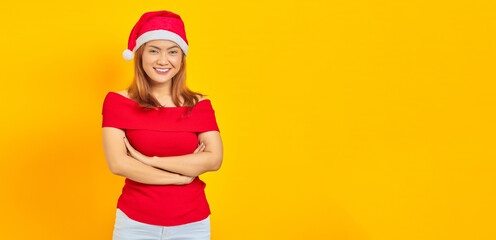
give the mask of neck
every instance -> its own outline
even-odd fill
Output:
[[[156,85],[151,87],[151,94],[157,98],[158,99],[165,97],[170,97],[171,95],[171,81],[169,81],[161,85]]]

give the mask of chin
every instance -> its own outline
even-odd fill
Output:
[[[152,77],[152,81],[156,83],[166,83],[172,80],[170,79],[153,79]]]

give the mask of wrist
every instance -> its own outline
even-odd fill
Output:
[[[155,166],[155,164],[157,160],[157,156],[154,156],[150,157],[146,157],[145,160],[146,164],[150,165],[151,166]]]
[[[186,177],[183,176],[178,174],[176,178],[178,180],[176,181],[177,185],[185,185],[187,180]]]

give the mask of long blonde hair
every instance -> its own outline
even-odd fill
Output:
[[[154,109],[160,106],[159,102],[151,93],[150,80],[143,68],[142,63],[142,56],[146,43],[138,48],[135,53],[134,68],[135,66],[135,74],[133,80],[128,89],[128,97],[135,101],[141,106],[147,108]],[[186,57],[183,52],[182,57],[182,61],[179,72],[171,79],[172,83],[172,91],[171,95],[173,103],[177,106],[187,106],[192,107],[197,104],[199,100],[199,96],[206,96],[206,95],[190,90],[186,85]],[[182,104],[180,101],[181,97],[185,100]]]

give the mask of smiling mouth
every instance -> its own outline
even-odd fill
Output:
[[[169,68],[162,68],[164,69],[160,68],[153,68],[156,70],[160,72],[167,72],[171,69]]]

